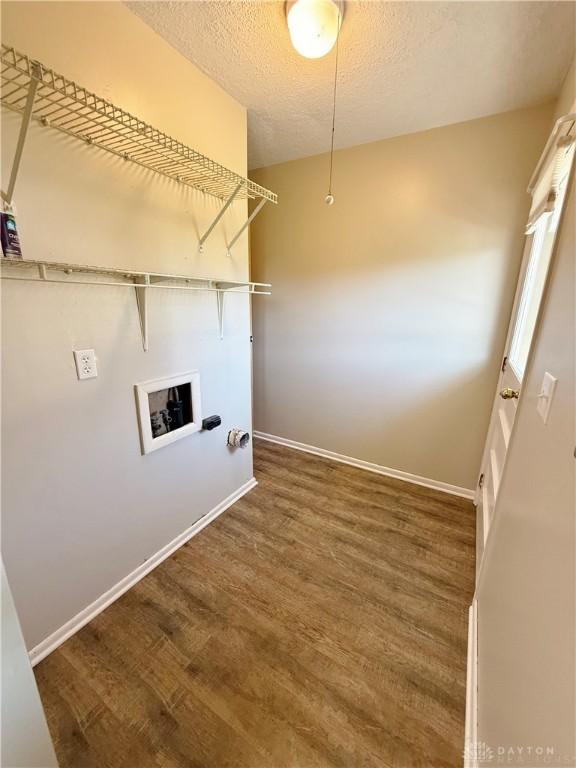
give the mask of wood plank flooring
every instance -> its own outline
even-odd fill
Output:
[[[473,594],[475,521],[471,502],[271,444],[255,441],[255,472],[259,485],[38,666],[36,674],[61,768],[387,768],[449,768],[462,765],[465,697],[467,610]]]

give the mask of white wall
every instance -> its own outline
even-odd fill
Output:
[[[542,758],[524,753],[522,765],[576,766],[575,650],[576,646],[576,588],[575,409],[576,388],[575,365],[575,203],[573,170],[571,191],[567,200],[532,354],[524,381],[505,471],[477,587],[478,613],[478,715],[479,739],[497,750],[518,747],[538,746],[554,750]],[[546,370],[559,379],[548,422],[545,426],[536,411],[537,397]],[[575,102],[573,74],[561,96],[556,116],[567,113]]]
[[[143,353],[134,293],[131,289],[2,283],[3,486],[2,493],[4,559],[28,648],[33,647],[252,477],[251,450],[232,453],[224,445],[229,427],[251,428],[251,366],[249,297],[228,296],[225,340],[218,339],[215,295],[156,290],[150,297],[150,352]],[[198,256],[198,233],[204,230],[222,203],[37,124],[32,125],[15,194],[24,257],[242,279],[248,278],[247,237],[240,240],[231,258],[225,255],[224,238],[246,215],[246,202],[238,201]],[[2,4],[2,39],[243,175],[246,171],[246,111],[156,35],[121,3],[7,3]],[[146,456],[141,456],[133,387],[136,382],[200,368],[204,415],[221,414],[224,424],[213,432],[196,434]],[[81,382],[76,379],[72,349],[95,348],[98,358],[99,378]],[[2,166],[8,170],[18,127],[18,117],[3,112]]]
[[[23,639],[3,565],[1,569],[1,605],[2,613],[1,630],[2,636],[1,649],[2,653],[1,664],[2,685],[1,696],[1,722],[0,763],[7,768],[57,768],[57,763],[40,698]]]
[[[334,206],[324,205],[328,175],[328,155],[319,155],[258,170],[253,177],[278,192],[282,204],[264,210],[255,221],[252,236],[253,279],[274,283],[272,300],[254,307],[255,429],[380,465],[469,489],[475,486],[522,250],[522,233],[529,202],[526,187],[548,130],[553,105],[544,105],[337,151],[334,158]]]

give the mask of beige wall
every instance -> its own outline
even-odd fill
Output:
[[[149,299],[150,351],[143,353],[134,293],[126,289],[4,283],[2,287],[3,398],[2,531],[4,560],[28,647],[35,646],[252,477],[251,450],[231,453],[225,444],[227,429],[236,426],[251,429],[249,297],[228,296],[225,340],[218,339],[215,295],[156,290]],[[249,271],[245,236],[228,258],[223,237],[245,217],[246,202],[236,202],[198,256],[198,233],[204,230],[222,203],[35,123],[30,131],[15,196],[24,257],[245,279]],[[121,3],[7,3],[2,3],[2,39],[242,174],[246,171],[246,110],[171,48]],[[135,383],[196,368],[200,369],[204,415],[221,414],[224,424],[213,432],[197,434],[141,457],[133,388]],[[98,356],[99,378],[81,382],[76,379],[72,350],[94,347]],[[3,112],[2,156],[4,172],[9,169],[19,118]]]
[[[575,463],[574,459],[576,403],[575,350],[576,338],[575,293],[576,278],[574,256],[576,242],[574,176],[572,172],[572,191],[567,200],[539,322],[525,379],[502,483],[477,588],[478,612],[478,715],[479,739],[495,748],[535,745],[554,749],[546,760],[526,759],[524,765],[576,766],[576,711],[575,700],[576,660],[576,542]],[[537,398],[546,370],[559,380],[546,426],[536,412]],[[573,73],[560,96],[555,118],[567,113],[576,97]]]
[[[254,308],[255,429],[464,488],[475,486],[522,249],[522,233],[529,201],[525,190],[550,126],[553,105],[545,105],[338,151],[334,161],[334,207],[324,205],[329,160],[326,154],[258,170],[253,178],[279,192],[280,206],[266,209],[255,222],[252,235],[253,279],[274,283],[272,301]]]
[[[557,118],[576,111],[576,58],[574,58],[568,71],[560,94],[556,105],[555,116]]]

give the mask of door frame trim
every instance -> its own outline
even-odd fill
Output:
[[[465,729],[464,754],[464,768],[477,768],[476,750],[478,745],[478,613],[477,600],[474,598],[469,608],[467,665]]]

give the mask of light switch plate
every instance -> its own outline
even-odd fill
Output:
[[[550,410],[557,382],[557,379],[547,372],[544,375],[537,403],[537,410],[545,424],[547,423]]]
[[[85,350],[75,350],[74,355],[78,379],[83,380],[97,377],[97,369],[95,351],[92,349],[87,349]]]

